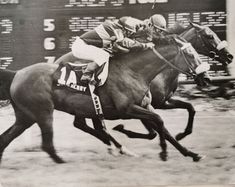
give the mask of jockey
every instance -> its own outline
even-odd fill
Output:
[[[142,43],[132,40],[131,38],[134,33],[143,26],[143,21],[139,20],[135,18],[124,16],[126,17],[122,17],[118,20],[110,21],[112,20],[107,20],[103,23],[92,30],[85,33],[79,37],[77,37],[75,41],[72,45],[72,52],[75,57],[82,59],[90,60],[91,61],[87,66],[80,81],[86,82],[90,82],[90,81],[95,70],[100,66],[109,61],[110,54],[104,49],[113,49],[114,43],[118,43],[118,48],[124,51],[129,52],[130,49],[144,49],[151,48],[155,45],[152,43]],[[122,49],[121,45],[125,46]]]
[[[150,42],[154,38],[160,37],[163,34],[161,33],[167,32],[166,27],[167,29],[167,24],[165,18],[160,14],[155,14],[153,15],[149,18],[145,20],[144,19],[144,23],[147,28],[146,27],[148,34],[148,39]]]

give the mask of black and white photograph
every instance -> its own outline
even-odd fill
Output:
[[[0,0],[0,187],[151,187],[235,187],[235,19],[235,0]]]

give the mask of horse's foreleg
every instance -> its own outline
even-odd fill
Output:
[[[34,123],[32,122],[28,122],[24,121],[24,122],[21,121],[16,118],[16,121],[13,126],[12,126],[8,129],[2,134],[0,136],[0,161],[1,163],[2,156],[5,149],[13,140],[21,134]]]
[[[176,141],[168,131],[165,127],[164,129],[165,137],[167,141],[171,143],[182,155],[192,157],[193,159],[193,161],[199,161],[202,157],[196,153],[195,153],[191,151],[190,151],[184,147],[177,141]],[[145,127],[149,129],[154,129],[158,132],[159,131],[159,127],[155,125],[155,124],[150,121],[142,120],[144,121],[142,121]]]
[[[152,121],[154,125],[155,125],[158,130],[160,140],[160,144],[162,151],[160,154],[161,159],[164,161],[168,160],[167,159],[167,145],[165,140],[164,125],[163,121],[159,115],[144,108],[137,105],[133,105],[127,109],[127,114],[137,119],[145,120],[150,121]]]
[[[38,123],[39,126],[41,131],[42,139],[42,149],[49,154],[50,157],[57,163],[65,163],[65,161],[57,155],[56,151],[54,147],[53,140],[53,128],[52,123],[53,119],[52,118],[52,114],[47,117],[43,116]]]
[[[201,160],[203,157],[198,154],[191,151],[190,151],[184,147],[177,141],[175,140],[167,130],[168,129],[163,130],[165,131],[165,135],[167,140],[179,151],[181,151],[179,152],[185,156],[188,156],[193,158],[193,161],[197,162]]]
[[[116,156],[117,154],[112,146],[112,142],[114,144],[117,149],[118,147],[118,149],[121,154],[125,154],[131,156],[136,156],[136,154],[130,151],[123,146],[118,142],[110,135],[105,127],[104,128],[101,122],[98,118],[94,118],[92,119],[93,125],[95,129],[92,128],[88,126],[84,118],[81,118],[75,117],[74,124],[75,127],[95,137],[101,141],[105,144],[108,145],[108,149],[109,153],[114,155]]]
[[[95,137],[101,141],[105,144],[109,146],[111,145],[110,139],[109,138],[105,132],[103,131],[98,131],[88,126],[85,120],[85,118],[81,118],[75,117],[74,122],[73,122],[75,127]],[[98,122],[97,120],[97,124],[98,126]]]
[[[102,132],[109,138],[110,142],[112,142],[119,151],[122,154],[130,156],[138,157],[138,155],[128,149],[124,146],[122,145],[112,136],[111,135],[103,125],[99,119],[97,118],[93,118],[92,120],[94,128],[98,131]],[[112,154],[116,154],[112,152],[116,151],[111,147],[110,146],[109,151]]]
[[[101,121],[97,118],[92,118],[93,125],[96,130],[100,132],[102,132],[106,135],[104,136],[107,136],[110,142],[114,142],[112,143],[116,146],[114,147],[120,148],[123,146],[113,138],[109,133],[106,128],[102,125]]]
[[[169,99],[167,103],[166,101],[165,104],[161,106],[160,110],[161,109],[174,109],[178,108],[183,109],[187,109],[189,115],[188,120],[188,122],[184,132],[180,133],[176,135],[176,140],[178,141],[182,139],[188,135],[192,133],[194,117],[195,115],[195,110],[192,104],[179,100],[173,99]]]

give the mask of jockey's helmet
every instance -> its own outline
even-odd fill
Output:
[[[143,22],[142,21],[132,17],[126,16],[122,17],[121,17],[118,22],[118,24],[122,26],[125,31],[127,31],[128,35],[131,35],[137,32],[137,30],[142,24],[143,26]]]
[[[157,29],[162,30],[166,30],[166,26],[167,26],[165,18],[160,14],[155,14],[149,18],[149,21],[151,24],[153,26]]]

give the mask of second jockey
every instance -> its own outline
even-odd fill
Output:
[[[152,42],[143,43],[133,40],[134,34],[139,30],[148,28],[149,30],[151,24],[151,28],[159,29],[159,28],[163,29],[164,21],[160,20],[159,22],[159,18],[154,19],[155,14],[148,19],[148,21],[142,21],[138,19],[131,17],[126,16],[114,21],[107,20],[92,30],[85,33],[79,37],[77,37],[75,41],[72,45],[72,53],[76,58],[83,59],[91,61],[87,66],[81,78],[81,81],[86,83],[90,82],[93,74],[96,69],[105,63],[109,61],[110,53],[105,50],[113,50],[115,44],[120,44],[120,49],[124,52],[128,52],[132,49],[146,49],[151,48],[154,46]]]

